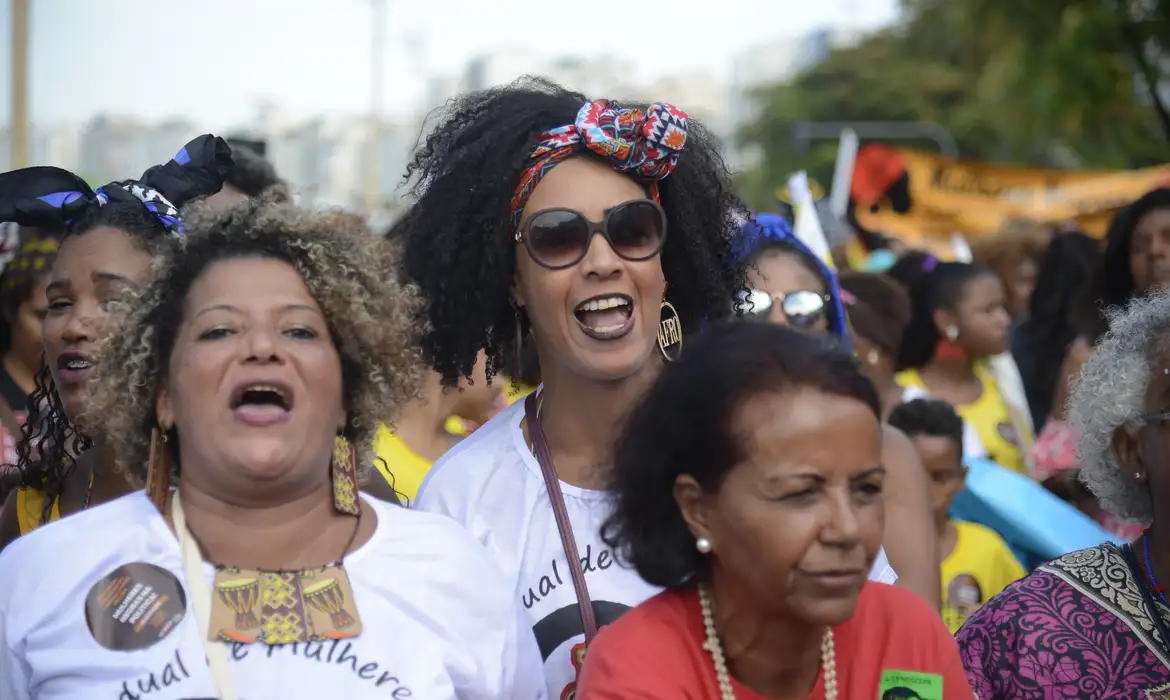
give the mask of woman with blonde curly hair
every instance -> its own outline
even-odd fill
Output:
[[[419,373],[413,326],[419,297],[396,281],[393,255],[365,230],[330,216],[263,200],[244,201],[219,215],[190,218],[188,240],[157,266],[155,278],[103,351],[88,415],[113,442],[122,465],[146,489],[39,530],[13,544],[0,558],[0,698],[15,700],[37,697],[138,697],[154,689],[181,684],[182,697],[250,698],[401,697],[480,699],[543,697],[543,677],[534,639],[504,577],[470,536],[446,518],[408,510],[358,495],[356,464],[369,464],[374,427],[412,395]]]
[[[1069,554],[1042,566],[983,605],[957,633],[969,682],[982,700],[1049,697],[1109,699],[1165,697],[1170,688],[1170,614],[1162,582],[1170,581],[1170,447],[1166,424],[1170,419],[1170,292],[1156,291],[1110,312],[1109,329],[1080,373],[1069,402],[1069,421],[1079,438],[1080,477],[1106,510],[1146,525],[1143,535],[1122,547],[1109,543]]]

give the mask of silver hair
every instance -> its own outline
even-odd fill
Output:
[[[1074,380],[1069,401],[1069,425],[1078,433],[1077,455],[1080,465],[1080,478],[1098,499],[1100,507],[1115,515],[1148,525],[1152,519],[1151,497],[1147,489],[1133,481],[1132,474],[1124,474],[1113,448],[1113,436],[1119,427],[1141,425],[1146,391],[1155,370],[1165,362],[1165,351],[1170,348],[1170,291],[1162,290],[1133,301],[1125,308],[1112,308],[1107,311],[1110,331],[1098,342],[1091,357]]]

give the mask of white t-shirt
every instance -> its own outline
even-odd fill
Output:
[[[379,523],[370,541],[344,559],[363,627],[361,635],[350,639],[279,646],[227,644],[231,667],[240,700],[350,698],[545,699],[543,675],[530,626],[499,569],[455,522],[366,498]],[[153,564],[183,580],[179,542],[153,505],[139,492],[51,524],[17,540],[0,555],[0,700],[193,700],[216,696],[189,594],[186,598],[186,613],[174,628],[151,646],[135,651],[114,651],[98,644],[86,623],[86,598],[92,587],[120,565],[137,562]],[[206,565],[209,583],[215,571]]]
[[[544,661],[550,699],[560,698],[576,678],[573,649],[585,640],[577,601],[557,525],[539,464],[526,444],[521,426],[524,415],[523,400],[511,405],[446,454],[431,470],[418,492],[416,508],[450,516],[463,525],[488,548],[496,562],[511,579],[515,595],[531,615],[533,629]],[[609,493],[584,489],[560,482],[599,628],[662,590],[643,581],[634,570],[618,563],[614,551],[601,540],[600,528],[613,509]],[[882,551],[874,568],[888,583],[897,580]]]

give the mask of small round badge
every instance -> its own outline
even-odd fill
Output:
[[[129,651],[147,648],[161,641],[178,625],[186,611],[186,601],[183,589],[176,576],[164,569],[152,564],[137,562],[120,566],[92,587],[86,599],[86,617],[88,626],[96,641],[105,648],[118,651]]]

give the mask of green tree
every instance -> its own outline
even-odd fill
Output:
[[[917,28],[946,26],[948,40],[957,52],[987,57],[972,96],[978,110],[989,116],[998,105],[997,128],[1011,146],[1012,155],[1025,160],[1043,159],[1055,143],[1071,149],[1090,165],[1120,167],[1164,161],[1170,141],[1170,111],[1158,89],[1170,80],[1170,4],[1156,0],[1030,0],[1026,3],[1001,0],[903,0],[903,6]]]
[[[1107,168],[1134,167],[1170,161],[1170,127],[1164,103],[1150,99],[1151,88],[1168,79],[1164,72],[1170,53],[1162,42],[1170,42],[1170,3],[1148,0],[1139,8],[1120,0],[903,0],[905,22],[869,36],[856,46],[837,51],[790,82],[759,91],[761,116],[738,135],[741,142],[759,147],[763,156],[759,166],[738,176],[742,193],[754,207],[769,207],[774,190],[794,170],[806,169],[824,184],[830,181],[836,148],[830,142],[803,153],[793,146],[793,124],[804,121],[925,121],[938,123],[952,133],[964,157],[1036,165],[1069,164]]]

